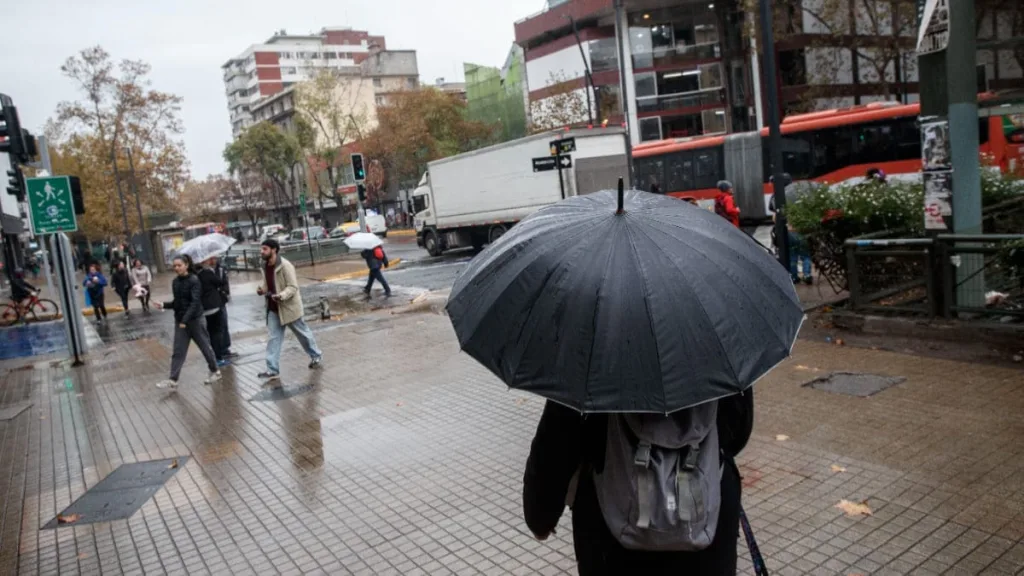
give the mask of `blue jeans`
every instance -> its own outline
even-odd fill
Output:
[[[790,270],[792,279],[795,281],[799,279],[798,269],[800,264],[802,264],[802,270],[803,278],[807,279],[811,278],[811,274],[812,264],[810,256],[792,251],[790,253]]]
[[[268,312],[267,321],[268,321],[269,337],[267,348],[266,366],[268,373],[277,374],[281,373],[279,364],[285,326],[281,325],[277,312]],[[316,343],[313,333],[301,317],[286,326],[292,331],[307,354],[314,360],[321,358],[322,354]]]

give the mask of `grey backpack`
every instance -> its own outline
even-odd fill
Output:
[[[646,414],[614,414],[609,416],[605,460],[602,472],[593,475],[600,508],[610,531],[624,548],[649,551],[697,551],[708,547],[714,539],[720,508],[721,470],[716,422],[717,402],[710,402],[669,416]]]

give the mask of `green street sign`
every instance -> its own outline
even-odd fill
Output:
[[[300,206],[300,210],[302,214],[306,214],[307,210],[306,198],[305,194],[300,194],[299,200]]]
[[[78,230],[77,223],[69,178],[65,176],[26,179],[27,199],[30,206],[32,229],[35,234],[45,234],[63,232],[74,232]]]

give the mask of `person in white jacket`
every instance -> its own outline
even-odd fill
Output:
[[[142,305],[144,312],[149,312],[150,292],[150,286],[153,278],[150,269],[139,259],[135,259],[132,266],[131,273],[134,288]]]

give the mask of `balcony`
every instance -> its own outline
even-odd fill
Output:
[[[700,61],[713,60],[721,57],[719,42],[690,45],[678,45],[674,47],[658,48],[646,54],[633,54],[633,64],[635,69],[670,67],[685,65]]]
[[[641,97],[636,98],[636,106],[638,114],[657,112],[664,112],[692,108],[702,108],[708,106],[725,106],[725,89],[720,87],[682,94],[673,94],[657,96]]]

